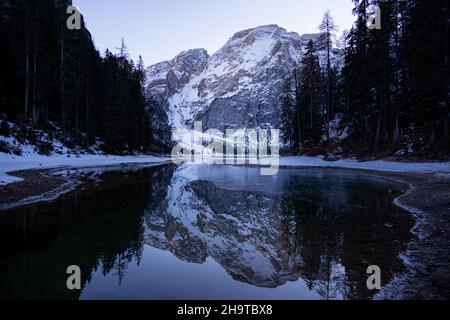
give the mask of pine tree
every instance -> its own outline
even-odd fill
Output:
[[[306,52],[301,62],[303,68],[300,77],[301,107],[303,111],[302,128],[309,128],[309,135],[310,141],[314,143],[319,140],[322,134],[322,124],[320,120],[322,112],[322,100],[320,94],[320,90],[322,78],[319,61],[313,41],[311,39],[306,48]],[[305,119],[306,113],[309,116]],[[306,139],[306,133],[304,137]]]
[[[283,90],[281,97],[281,101],[280,105],[281,113],[282,139],[283,143],[289,144],[290,150],[294,149],[295,140],[296,116],[295,108],[294,104],[292,100],[292,90],[291,79],[286,79],[284,83]]]
[[[448,95],[448,61],[446,66],[446,49],[449,39],[445,34],[445,30],[448,26],[448,4],[446,0],[437,0],[432,2],[421,0],[416,0],[407,9],[408,18],[405,24],[405,30],[402,50],[404,67],[406,71],[404,90],[405,102],[410,108],[410,121],[417,127],[430,128],[428,147],[432,147],[440,140],[445,140],[445,124],[448,120]]]
[[[396,27],[394,23],[394,0],[387,0],[385,1],[375,1],[371,3],[379,6],[381,14],[382,27],[380,30],[374,29],[369,31],[368,38],[369,43],[368,58],[368,63],[372,66],[373,70],[369,76],[371,97],[372,104],[370,108],[369,121],[369,129],[371,139],[375,148],[379,146],[381,136],[387,132],[388,122],[387,118],[389,115],[391,107],[391,89],[394,83],[393,79],[395,75],[393,68],[395,64],[393,58],[395,55],[395,49],[392,45],[394,32]]]
[[[117,49],[119,49],[119,51],[118,55],[120,58],[129,59],[129,52],[127,47],[125,43],[125,39],[123,37],[121,40],[121,46]]]
[[[70,145],[77,144],[87,146],[88,142],[93,143],[98,136],[106,142],[108,150],[119,153],[149,148],[151,138],[144,94],[145,78],[145,69],[142,58],[136,66],[129,60],[128,52],[123,40],[118,56],[113,55],[108,51],[103,59],[96,49],[83,20],[81,30],[69,30],[66,26],[66,8],[73,3],[69,0],[42,0],[38,1],[16,0],[0,0],[0,35],[2,43],[0,54],[0,108],[11,120],[19,116],[26,120],[30,119],[35,127],[54,130],[63,129],[65,142]],[[25,113],[28,119],[21,117]]]
[[[143,88],[145,87],[146,77],[145,65],[142,56],[139,56],[139,58],[138,62],[136,66],[135,73],[137,80],[142,88]]]
[[[333,38],[337,29],[337,27],[331,14],[329,10],[327,10],[324,15],[322,23],[319,27],[320,31],[324,34],[324,38],[326,42],[327,57],[326,76],[327,87],[326,90],[326,135],[328,139],[330,132],[329,128],[329,124],[331,119],[331,112],[332,114],[331,105],[331,54],[333,46]]]
[[[368,116],[370,112],[371,99],[370,94],[371,75],[373,70],[368,61],[369,41],[369,37],[367,25],[368,18],[367,9],[369,5],[369,0],[354,0],[355,6],[353,12],[357,18],[355,23],[349,34],[348,43],[345,54],[345,66],[343,70],[343,75],[345,79],[346,97],[347,101],[349,125],[351,140],[353,146],[365,146],[369,129]]]

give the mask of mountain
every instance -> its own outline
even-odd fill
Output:
[[[293,76],[294,69],[299,67],[299,62],[304,52],[304,47],[310,39],[318,41],[318,49],[325,47],[319,33],[301,36],[294,32],[289,32],[276,25],[268,25],[238,32],[232,36],[224,46],[211,56],[203,49],[195,49],[182,52],[173,59],[150,66],[147,70],[147,97],[161,104],[167,113],[170,126],[174,129],[191,128],[194,121],[202,121],[204,130],[213,128],[218,130],[249,128],[271,128],[280,126],[280,116],[279,99],[285,79]]]

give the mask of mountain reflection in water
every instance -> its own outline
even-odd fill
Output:
[[[294,299],[370,299],[375,294],[366,288],[367,267],[374,264],[381,266],[384,285],[404,269],[399,256],[410,240],[413,222],[408,213],[393,205],[393,199],[400,194],[397,186],[390,182],[357,174],[317,170],[281,170],[277,176],[259,176],[259,169],[227,166],[166,166],[123,172],[106,172],[84,173],[88,178],[83,190],[66,195],[51,203],[41,203],[0,213],[0,250],[0,298],[7,299]],[[83,282],[82,292],[66,290],[66,267],[73,264],[81,266]]]

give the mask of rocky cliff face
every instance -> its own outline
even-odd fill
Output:
[[[299,62],[304,52],[304,47],[309,39],[318,40],[320,35],[314,34],[301,36],[274,25],[269,25],[238,32],[219,50],[211,56],[203,49],[184,51],[172,60],[159,63],[148,68],[147,96],[163,105],[168,115],[169,123],[172,129],[191,128],[194,121],[202,121],[204,129],[216,129],[271,128],[278,127],[280,123],[280,97],[285,79],[293,75],[293,70],[299,66]]]

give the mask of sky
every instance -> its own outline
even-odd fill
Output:
[[[276,24],[288,30],[301,34],[318,32],[318,27],[326,10],[330,10],[340,31],[350,28],[354,20],[351,12],[353,5],[351,0],[73,0],[74,4],[78,7],[85,18],[87,27],[91,32],[96,45],[102,53],[107,48],[116,53],[123,37],[129,50],[130,56],[135,61],[141,54],[147,66],[159,62],[172,59],[180,52],[188,49],[203,48],[212,54],[225,44],[228,39],[235,33],[239,31],[263,25]]]

